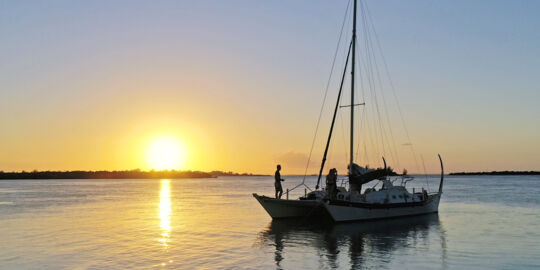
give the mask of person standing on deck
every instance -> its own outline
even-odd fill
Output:
[[[282,195],[283,191],[281,184],[282,181],[286,181],[285,180],[281,178],[280,169],[281,171],[281,165],[277,164],[277,169],[275,173],[275,197],[278,199],[280,199]]]
[[[330,199],[334,199],[336,195],[337,191],[337,170],[334,168],[330,170],[329,173],[326,178],[326,183],[327,195]]]

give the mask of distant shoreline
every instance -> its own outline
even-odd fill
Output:
[[[540,171],[493,171],[489,172],[459,172],[451,173],[448,175],[540,175]]]
[[[194,171],[177,171],[173,170],[157,171],[126,170],[128,171],[34,171],[28,172],[24,171],[18,172],[6,172],[0,171],[0,180],[5,180],[44,179],[174,179],[197,178],[215,178],[221,176],[267,176],[258,174],[215,171],[210,172]]]

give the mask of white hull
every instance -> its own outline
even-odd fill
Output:
[[[438,212],[438,207],[440,199],[440,194],[429,195],[428,200],[422,203],[402,204],[399,206],[394,205],[386,207],[380,204],[373,204],[371,208],[366,204],[356,204],[346,205],[346,203],[334,203],[336,202],[325,203],[324,206],[327,211],[332,218],[334,222],[358,221],[391,218],[409,216],[419,215]]]
[[[289,218],[294,218],[305,217],[316,213],[318,209],[322,205],[321,201],[317,200],[293,200],[277,199],[258,195],[254,193],[253,195],[270,216],[274,219]]]

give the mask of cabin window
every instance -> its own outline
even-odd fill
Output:
[[[403,196],[401,195],[399,195],[399,198],[403,198]]]
[[[396,199],[396,196],[394,195],[391,197],[394,199]]]

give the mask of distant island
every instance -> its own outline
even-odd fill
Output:
[[[0,171],[0,179],[6,180],[29,179],[162,179],[199,178],[215,178],[221,176],[263,176],[249,173],[240,173],[217,171],[206,172],[196,171],[179,171],[173,170],[153,171],[143,171],[136,169],[137,170],[114,171],[36,171],[36,170],[29,172],[24,171],[18,172],[6,172]]]
[[[540,171],[493,171],[489,172],[459,172],[451,173],[448,175],[540,175]]]

